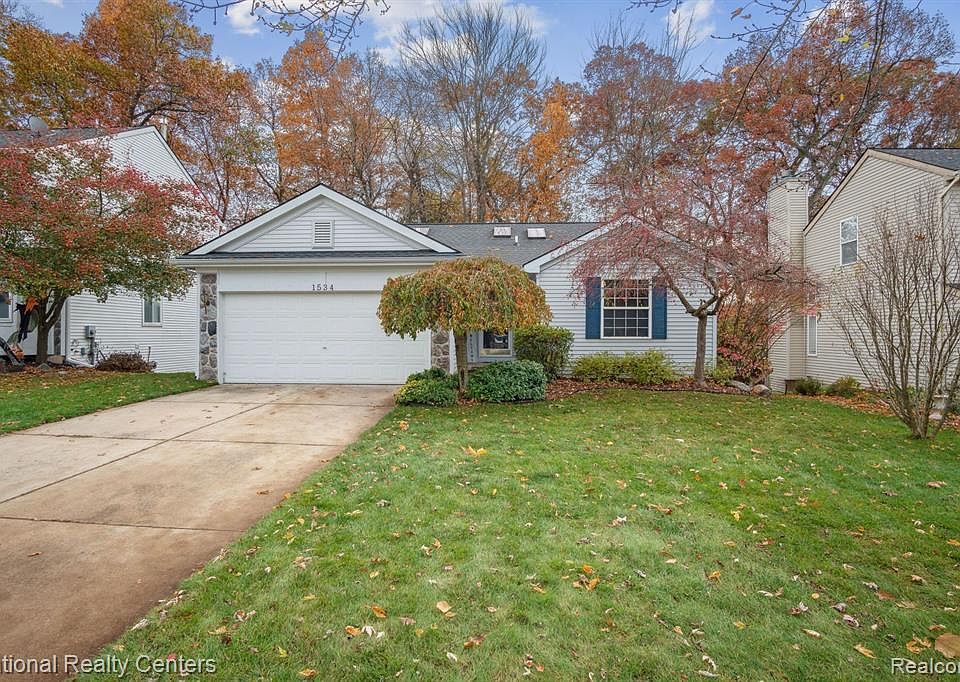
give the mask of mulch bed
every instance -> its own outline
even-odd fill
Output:
[[[894,417],[893,412],[876,393],[864,390],[851,399],[838,396],[821,395],[817,396],[804,396],[795,393],[793,397],[830,403],[867,413]],[[946,419],[944,427],[960,431],[960,414],[949,414]]]
[[[709,393],[748,395],[734,388],[711,383],[704,386],[697,385],[692,379],[683,379],[665,384],[652,386],[639,384],[627,381],[586,381],[564,378],[558,378],[547,385],[546,400],[560,400],[580,393],[591,392],[608,389],[621,389],[644,390],[668,392],[673,391],[693,391]]]

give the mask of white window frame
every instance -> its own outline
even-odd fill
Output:
[[[7,296],[8,300],[6,304],[7,308],[5,317],[0,309],[0,322],[13,322],[13,315],[15,307],[15,296],[10,292],[4,292]]]
[[[852,216],[840,221],[840,261],[841,267],[844,267],[856,264],[859,260],[859,223],[858,216]],[[854,243],[856,247],[856,252],[854,260],[849,262],[844,262],[843,251],[844,245]],[[855,238],[844,241],[843,236],[843,225],[852,222],[855,230]]]
[[[335,227],[334,220],[315,220],[312,224],[312,248],[320,250],[328,250],[334,248],[334,231]],[[317,242],[317,228],[322,224],[327,224],[329,227],[329,234],[330,236],[329,243],[323,244]]]
[[[612,278],[601,278],[600,303],[600,339],[651,339],[653,322],[652,315],[652,281],[639,278],[624,278],[620,279]],[[605,333],[605,310],[648,310],[648,331],[646,336],[607,336]],[[647,306],[628,307],[620,306],[605,306],[605,290],[607,281],[623,282],[624,281],[647,282]]]
[[[485,349],[484,344],[484,336],[489,330],[478,331],[478,356],[485,359],[508,358],[513,357],[514,353],[513,342],[513,332],[509,330],[506,334],[508,338],[508,346],[505,353],[501,351],[504,349]]]
[[[819,345],[819,314],[807,314],[805,324],[805,343],[806,355],[810,357],[815,357],[818,355]],[[810,336],[811,328],[811,320],[813,324],[813,351],[811,352]]]
[[[143,327],[162,327],[163,311],[162,299],[155,299],[144,297],[141,302],[141,322]],[[155,302],[159,320],[155,321],[147,321],[146,316],[147,304],[154,304]]]

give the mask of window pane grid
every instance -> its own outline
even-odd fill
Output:
[[[841,222],[840,236],[841,250],[841,265],[849,265],[858,261],[858,218],[849,218]]]
[[[614,338],[648,337],[650,330],[650,286],[647,280],[603,280],[603,301],[602,308],[603,336]]]

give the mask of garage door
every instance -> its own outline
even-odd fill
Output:
[[[408,375],[429,366],[429,333],[424,333],[414,340],[385,335],[380,327],[376,312],[379,301],[379,292],[362,293],[283,294],[273,293],[226,293],[222,298],[220,359],[226,383],[340,383],[387,384],[403,383]]]

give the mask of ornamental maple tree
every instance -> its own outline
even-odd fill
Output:
[[[428,330],[453,331],[460,389],[463,393],[467,386],[467,334],[472,331],[489,330],[499,333],[549,321],[552,315],[542,290],[520,268],[493,257],[481,257],[444,261],[415,274],[388,279],[382,291],[378,314],[383,329],[388,333],[415,338],[418,333]]]
[[[101,143],[73,142],[56,146],[33,146],[0,148],[0,289],[12,291],[23,298],[33,298],[38,302],[37,362],[46,361],[49,333],[60,318],[66,298],[86,291],[103,300],[123,290],[149,297],[168,297],[183,294],[191,285],[192,275],[171,263],[171,258],[196,246],[204,233],[216,229],[216,221],[196,187],[172,181],[153,181],[132,168],[116,166],[109,149]]]
[[[667,288],[697,322],[694,380],[701,385],[706,381],[707,321],[718,314],[727,301],[747,294],[753,285],[764,282],[768,289],[780,290],[780,297],[794,299],[796,289],[806,290],[810,285],[807,274],[775,249],[769,249],[763,187],[744,181],[750,177],[748,158],[736,149],[721,147],[708,154],[694,153],[659,174],[656,181],[637,183],[607,225],[605,232],[587,244],[575,272],[582,279],[599,275],[610,279],[647,277]]]

